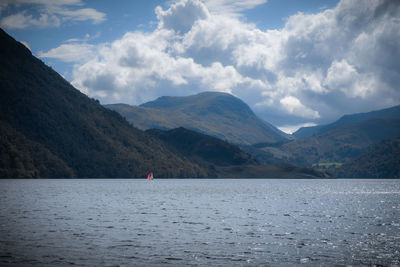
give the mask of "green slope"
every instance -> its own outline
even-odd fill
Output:
[[[155,100],[144,104],[140,106],[131,106],[123,104],[115,104],[105,106],[118,112],[137,127],[144,130],[153,128],[164,129],[171,129],[179,127],[184,127],[201,133],[205,133],[236,144],[251,144],[265,142],[270,143],[274,143],[287,140],[288,136],[273,126],[259,119],[243,101],[229,94],[216,92],[204,92],[199,94],[185,97],[161,97]]]
[[[385,140],[369,149],[358,157],[345,163],[339,168],[335,170],[335,174],[337,177],[354,178],[400,178],[400,135],[390,140]]]

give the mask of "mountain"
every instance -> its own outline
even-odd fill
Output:
[[[338,120],[330,124],[307,127],[302,127],[292,134],[297,138],[306,138],[323,132],[341,125],[351,123],[355,123],[365,121],[372,119],[393,119],[400,118],[400,105],[389,108],[365,113],[352,114],[350,115],[345,115]]]
[[[358,157],[345,163],[334,172],[337,177],[356,178],[400,178],[400,135],[390,140],[385,140],[369,149]]]
[[[210,177],[222,177],[241,178],[245,177],[258,178],[270,177],[277,178],[327,178],[328,176],[323,172],[310,168],[298,167],[288,164],[268,165],[259,163],[252,157],[238,148],[238,147],[220,139],[206,135],[180,127],[171,130],[149,129],[146,132],[162,140],[168,145],[170,149],[175,151],[183,157],[187,158],[194,162],[198,163],[202,167],[208,170]]]
[[[259,161],[267,163],[286,162],[302,166],[323,165],[331,164],[338,165],[355,158],[374,145],[384,140],[390,139],[400,134],[400,117],[396,118],[389,117],[388,119],[378,118],[355,122],[351,122],[342,124],[307,138],[299,139],[273,146],[264,146],[256,145],[249,147],[241,147],[247,152],[251,154]]]
[[[58,74],[32,55],[28,49],[0,29],[0,88],[1,92],[0,105],[0,177],[143,177],[151,170],[158,176],[173,177],[179,175],[186,177],[207,177],[207,170],[174,153],[160,140],[135,128],[117,113],[101,106],[98,102],[81,93],[73,87]]]
[[[315,135],[311,137],[284,144],[282,147],[283,150],[292,154],[293,162],[307,166],[314,164],[336,162],[342,163],[348,160],[356,157],[372,146],[384,140],[392,138],[400,133],[400,117],[396,119],[370,119],[365,121],[342,124],[331,129]]]
[[[270,124],[259,119],[252,111],[249,106],[239,99],[227,93],[213,92],[205,92],[194,95],[181,97],[171,97],[165,96],[139,106],[131,106],[124,104],[118,104],[106,105],[106,107],[118,112],[134,125],[139,128],[144,130],[153,128],[164,129],[171,129],[179,127],[184,127],[198,132],[207,134],[237,144],[271,143],[281,142],[288,139],[288,135],[282,132]]]

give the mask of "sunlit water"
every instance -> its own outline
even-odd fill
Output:
[[[194,180],[103,180],[0,180],[0,266],[65,266],[69,265],[86,266],[177,265],[183,266],[196,265],[251,266],[274,265],[375,265],[400,265],[400,180]]]

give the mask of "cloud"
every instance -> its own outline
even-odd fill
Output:
[[[349,64],[345,59],[338,61],[333,61],[327,72],[325,81],[326,85],[330,88],[334,88],[338,89],[342,91],[349,97],[355,98],[359,97],[364,98],[373,93],[373,91],[376,87],[376,85],[373,77],[367,77],[373,75],[365,75],[359,74],[355,67]]]
[[[96,10],[92,8],[85,8],[74,10],[70,10],[63,8],[59,8],[61,9],[57,9],[53,12],[61,16],[64,21],[72,20],[70,21],[79,21],[92,20],[94,24],[98,24],[106,20],[106,15],[103,13]]]
[[[25,41],[20,41],[24,46],[30,50],[31,50],[29,43]]]
[[[53,26],[54,27],[58,27],[60,24],[60,20],[57,16],[53,15],[45,14],[43,13],[39,15],[39,18],[35,18],[31,15],[24,11],[19,13],[8,16],[3,18],[0,22],[1,27],[8,29],[22,29],[30,27],[37,27],[41,28]]]
[[[258,5],[264,4],[268,1],[266,0],[206,0],[204,3],[210,11],[216,14],[223,14],[233,16],[241,16],[240,12],[246,10],[251,9]]]
[[[91,8],[84,8],[70,9],[69,6],[79,7],[85,5],[79,0],[62,0],[58,1],[44,0],[14,0],[16,1],[3,0],[0,11],[2,12],[15,7],[18,12],[4,17],[0,20],[0,26],[7,29],[22,29],[35,27],[39,28],[58,27],[60,26],[62,22],[69,21],[83,21],[90,20],[95,24],[103,22],[106,18],[106,14],[103,13]],[[32,5],[37,6],[37,11],[31,8]]]
[[[309,108],[308,108],[301,103],[300,100],[293,96],[287,96],[279,100],[279,101],[283,107],[289,114],[293,114],[301,117],[314,119],[319,118],[319,114],[318,111],[313,110]]]
[[[190,30],[192,26],[197,20],[202,19],[206,19],[209,17],[209,13],[207,9],[201,2],[197,1],[183,0],[172,5],[168,10],[163,10],[159,5],[155,10],[155,11],[159,20],[159,28],[170,29],[174,30],[178,33],[185,33]]]
[[[319,118],[320,116],[318,112],[304,106],[300,101],[300,100],[295,97],[291,96],[286,96],[280,100],[280,102],[284,109],[289,113],[298,116],[306,118],[313,118],[311,119]]]
[[[140,32],[128,33],[121,39],[114,42],[111,46],[105,47],[99,51],[98,57],[76,68],[73,73],[74,77],[73,84],[88,94],[100,97],[103,102],[117,102],[123,99],[135,104],[151,100],[160,95],[183,95],[208,90],[232,92],[232,88],[242,84],[247,87],[259,86],[255,80],[244,77],[232,66],[224,66],[220,63],[216,62],[206,67],[197,63],[191,58],[173,55],[169,52],[171,41],[175,36],[174,32],[167,30],[161,29],[149,34]],[[102,94],[96,94],[99,90]]]
[[[218,11],[233,1],[214,1],[184,0],[172,4],[165,11],[160,7],[155,10],[159,20],[157,29],[151,32],[130,32],[114,42],[89,48],[97,55],[89,58],[76,57],[72,83],[78,88],[92,96],[98,97],[103,103],[122,102],[138,104],[163,95],[187,95],[206,90],[229,92],[241,98],[266,120],[276,125],[288,127],[305,123],[327,123],[346,113],[359,112],[382,108],[400,103],[400,24],[400,1],[366,0],[341,1],[336,7],[313,14],[298,13],[289,17],[284,27],[278,30],[260,30],[255,25],[241,21],[239,16],[230,14],[255,6],[265,1],[244,1],[232,11],[226,13]],[[46,55],[62,59],[61,50],[54,50]]]
[[[61,60],[65,62],[86,62],[96,57],[97,53],[96,54],[97,47],[93,45],[87,44],[63,44],[58,47],[50,50],[46,52],[39,51],[38,56],[44,58],[55,58]]]
[[[74,5],[83,5],[83,2],[80,0],[56,0],[58,1],[50,0],[2,0],[2,4],[5,5],[16,4],[20,5],[23,4],[38,4],[55,6]]]
[[[91,35],[87,33],[83,38],[71,38],[67,40],[63,41],[66,43],[88,43],[86,42],[99,38],[101,34],[102,33],[98,32],[94,35]]]
[[[295,132],[302,127],[306,127],[315,126],[318,124],[312,123],[301,123],[303,124],[291,125],[285,125],[278,127],[280,130],[288,134],[291,134]]]

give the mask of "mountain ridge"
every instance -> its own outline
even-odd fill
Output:
[[[261,146],[241,146],[242,149],[252,155],[259,161],[264,163],[273,164],[280,162],[285,162],[301,166],[308,166],[321,165],[325,166],[346,164],[346,162],[350,162],[364,153],[369,149],[383,141],[391,139],[400,134],[400,116],[399,118],[379,119],[372,119],[351,123],[345,123],[309,137],[294,140],[273,146],[269,145]],[[346,177],[345,172],[341,172],[341,177]]]
[[[376,110],[368,112],[351,114],[347,114],[343,116],[337,120],[329,124],[313,126],[306,127],[302,127],[292,134],[297,138],[306,138],[316,134],[321,133],[328,130],[346,123],[354,123],[364,121],[370,119],[377,119],[384,118],[382,119],[399,118],[400,116],[400,105],[396,105],[391,107],[379,110]]]
[[[249,144],[265,142],[273,143],[282,141],[288,139],[288,135],[282,132],[272,125],[258,118],[250,108],[241,100],[229,94],[220,92],[203,92],[198,94],[182,97],[164,96],[138,106],[131,106],[124,104],[113,104],[105,106],[118,112],[134,125],[143,130],[154,128],[163,129],[171,129],[180,127],[184,127],[201,133],[205,133],[236,144]]]

